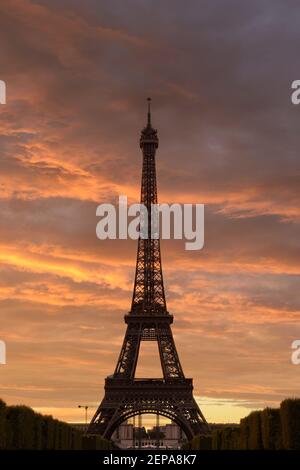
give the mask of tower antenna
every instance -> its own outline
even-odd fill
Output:
[[[148,126],[151,126],[151,98],[149,97],[147,98],[148,106],[148,120],[147,122]]]

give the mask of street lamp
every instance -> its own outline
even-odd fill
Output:
[[[78,405],[78,408],[84,408],[85,410],[85,423],[87,426],[87,415],[89,406],[87,405]]]

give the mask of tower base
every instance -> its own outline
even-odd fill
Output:
[[[193,388],[192,379],[170,379],[167,381],[163,379],[137,379],[131,380],[110,376],[105,379],[105,395],[88,428],[88,434],[100,434],[105,438],[109,439],[120,424],[130,418],[137,415],[144,414],[158,414],[170,419],[180,426],[188,440],[192,439],[196,434],[209,432],[209,427],[194,398],[192,392]]]

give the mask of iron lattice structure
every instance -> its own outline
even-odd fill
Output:
[[[193,390],[192,379],[185,378],[178,355],[170,326],[173,321],[173,317],[167,310],[163,280],[159,237],[151,231],[151,225],[153,205],[157,204],[157,191],[155,157],[158,141],[157,132],[151,125],[150,100],[148,98],[148,118],[146,127],[142,131],[140,141],[143,157],[141,192],[141,202],[147,209],[147,224],[142,226],[146,227],[147,237],[140,235],[138,242],[136,270],[131,310],[125,317],[127,329],[117,364],[113,375],[106,378],[105,383],[105,395],[88,428],[88,434],[100,434],[106,438],[110,438],[115,429],[124,421],[136,415],[147,413],[155,413],[169,418],[175,422],[182,428],[188,439],[200,432],[205,432],[208,428],[206,421],[193,397]],[[141,341],[157,341],[163,374],[163,379],[136,379],[135,374]]]

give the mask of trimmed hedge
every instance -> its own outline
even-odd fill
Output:
[[[221,441],[221,448],[225,450],[239,449],[240,443],[240,429],[237,427],[227,427],[222,430]]]
[[[50,450],[80,450],[86,448],[85,443],[87,436],[84,436],[82,431],[74,428],[69,424],[63,422],[52,418],[52,416],[45,416],[35,412],[31,408],[24,406],[7,406],[0,398],[0,449],[4,449],[15,450],[19,449]],[[91,437],[95,438],[89,441],[89,450],[104,449],[112,449],[113,443],[104,439],[97,435]]]
[[[6,417],[6,448],[15,450],[16,449],[34,449],[34,414],[33,410],[24,406],[11,406],[7,408]]]
[[[266,408],[262,411],[261,416],[261,424],[262,440],[263,448],[267,450],[275,450],[282,449],[281,424],[280,413],[279,409]]]
[[[240,448],[240,428],[238,427],[234,427],[232,431],[232,449],[235,450],[239,450]]]
[[[228,426],[220,429],[215,429],[212,433],[212,450],[226,450],[239,449],[240,435],[240,431],[239,427],[232,427]]]
[[[200,436],[199,445],[199,450],[211,450],[212,448],[212,440],[211,436],[207,435],[208,436]]]
[[[263,448],[262,444],[261,425],[261,411],[253,411],[248,417],[249,427],[248,448],[250,450],[262,449]]]
[[[249,436],[250,434],[249,421],[248,417],[246,417],[240,420],[240,437],[239,448],[242,450],[247,450],[249,445]]]
[[[258,450],[262,449],[271,450],[283,449],[300,450],[300,399],[286,399],[281,404],[280,409],[267,408],[262,411],[254,411],[244,418],[240,420],[240,426],[225,426],[221,428],[214,429],[210,436],[195,436],[189,443],[185,444],[185,449],[206,449],[210,448],[214,450]]]
[[[280,408],[281,425],[283,446],[285,449],[300,450],[300,399],[287,399],[282,402]]]
[[[193,450],[211,450],[212,448],[212,439],[210,435],[196,435],[191,441],[188,447],[188,449]]]
[[[112,442],[102,438],[101,437],[100,435],[85,435],[87,436],[83,436],[83,447],[81,447],[85,450],[101,450],[114,449],[113,444]]]
[[[5,430],[6,420],[6,405],[0,398],[0,449],[4,449],[6,445],[6,434]]]
[[[222,435],[222,431],[221,429],[217,429],[212,432],[212,449],[215,450],[220,450],[221,448]]]

